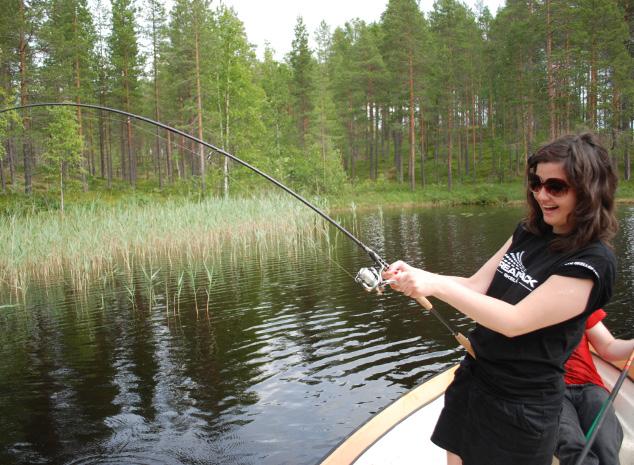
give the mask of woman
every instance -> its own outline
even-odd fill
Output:
[[[563,364],[582,337],[586,318],[595,309],[602,307],[610,299],[615,273],[615,259],[609,243],[616,231],[614,204],[616,177],[607,152],[592,134],[563,137],[542,147],[529,158],[526,170],[528,215],[505,244],[473,276],[466,278],[434,274],[398,261],[384,271],[384,278],[392,281],[391,287],[411,297],[432,296],[448,303],[478,323],[469,337],[477,358],[466,356],[445,395],[445,405],[432,436],[432,441],[447,451],[448,465],[529,465],[551,464],[556,445],[558,425],[564,391]]]

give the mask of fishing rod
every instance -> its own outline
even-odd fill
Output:
[[[0,110],[0,114],[7,112],[40,107],[62,107],[67,106],[84,108],[114,113],[148,123],[182,136],[192,141],[202,145],[220,154],[253,171],[279,187],[306,205],[337,228],[366,252],[375,263],[387,266],[387,263],[377,254],[342,226],[317,207],[301,196],[277,180],[255,167],[224,150],[183,131],[160,122],[146,117],[122,110],[94,104],[90,104],[69,102],[48,102],[44,103],[35,103],[11,107]],[[207,160],[211,156],[207,155]]]
[[[249,169],[272,183],[301,202],[335,227],[356,244],[370,257],[375,265],[369,267],[361,268],[355,277],[355,281],[360,284],[369,292],[373,291],[382,294],[391,281],[382,278],[382,273],[389,265],[386,261],[345,228],[320,209],[303,197],[279,181],[252,165],[244,161],[232,154],[216,146],[183,131],[150,118],[128,112],[123,110],[107,107],[101,105],[71,102],[43,102],[14,106],[0,110],[0,114],[7,112],[44,107],[76,107],[108,112],[120,115],[150,124],[179,135],[210,149],[214,152],[218,153]],[[468,339],[452,327],[433,307],[429,300],[423,297],[415,299],[445,326],[465,349],[474,357],[476,357]],[[207,159],[211,158],[211,154],[207,154]]]
[[[608,407],[612,404],[626,377],[634,359],[634,350],[632,350],[619,377],[616,382],[609,396],[602,405],[596,417],[586,435],[586,443],[575,463],[575,465],[581,465],[592,446],[597,435],[599,429],[603,423]]]

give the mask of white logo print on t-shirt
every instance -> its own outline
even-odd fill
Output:
[[[522,257],[525,252],[521,252],[509,253],[505,254],[505,255],[498,266],[497,271],[503,274],[505,278],[514,283],[518,283],[530,291],[532,291],[537,285],[538,281],[532,278],[526,271],[526,269],[522,261]]]

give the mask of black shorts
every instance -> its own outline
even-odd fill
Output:
[[[455,379],[445,393],[445,404],[431,438],[436,445],[461,457],[464,465],[551,465],[556,445],[561,404],[528,404],[502,399],[488,392],[471,374],[469,369],[463,365],[456,372]]]

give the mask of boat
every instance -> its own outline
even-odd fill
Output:
[[[453,379],[457,364],[410,391],[389,405],[356,430],[322,460],[318,465],[422,465],[446,464],[446,452],[432,443],[429,439],[444,403],[444,392]],[[632,365],[614,401],[615,411],[624,429],[624,439],[620,453],[621,465],[634,465],[634,365]],[[596,354],[592,354],[595,364],[607,387],[611,389],[619,378],[623,365],[613,364],[602,359]],[[552,464],[559,463],[555,457]]]

